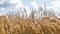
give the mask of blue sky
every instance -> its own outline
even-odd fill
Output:
[[[46,3],[47,10],[48,9],[52,9],[50,8],[54,9],[58,14],[60,10],[60,0],[0,0],[0,14],[2,14],[6,13],[7,9],[9,10],[13,10],[10,8],[14,8],[19,9],[21,7],[25,7],[27,11],[27,8],[29,11],[29,7],[38,8],[40,6],[44,7],[44,5],[42,4]]]

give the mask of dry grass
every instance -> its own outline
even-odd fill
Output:
[[[11,17],[7,18],[6,16],[0,16],[0,34],[60,34],[60,23],[59,19],[55,18],[52,18],[52,19],[49,17],[41,17],[43,18],[38,20],[32,19],[28,19],[30,18],[26,19],[22,18],[23,17],[18,17],[14,19],[15,18],[9,18]],[[13,20],[12,21],[12,19],[13,19]]]

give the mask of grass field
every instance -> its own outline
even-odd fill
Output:
[[[25,19],[21,17],[19,17],[13,18],[12,16],[7,18],[6,16],[0,16],[0,34],[60,34],[60,20],[59,19],[54,17],[55,18],[46,17],[42,17],[42,18],[38,20],[34,19],[28,19],[30,18]]]

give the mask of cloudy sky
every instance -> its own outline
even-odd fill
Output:
[[[21,7],[26,7],[24,8],[29,9],[29,7],[39,8],[37,7],[41,6],[43,7],[44,5],[42,4],[46,3],[46,8],[48,9],[52,9],[50,8],[54,9],[58,14],[60,10],[60,0],[0,0],[0,14],[2,14],[6,13],[5,10],[6,12],[8,8],[15,8],[17,9]],[[11,10],[12,9],[10,9],[10,10]]]

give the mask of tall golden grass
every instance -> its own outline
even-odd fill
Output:
[[[30,18],[25,19],[21,17],[17,17],[15,18],[11,16],[7,18],[6,16],[0,16],[0,34],[60,34],[60,22],[58,18],[54,17],[51,19],[52,18],[45,16],[47,17],[42,17],[42,18],[38,20],[34,19],[28,19]]]
[[[36,12],[32,10],[30,15],[29,15],[29,17],[27,17],[27,13],[26,13],[26,10],[23,8],[25,12],[25,13],[23,13],[23,15],[21,16],[19,15],[19,11],[18,14],[16,16],[10,15],[7,16],[6,15],[4,16],[2,15],[2,16],[0,16],[0,34],[60,34],[60,19],[59,18],[55,17],[55,14],[53,13],[51,14],[51,12],[49,12],[50,14],[48,14],[49,13],[44,11],[43,14],[40,11],[37,12],[37,11]],[[39,18],[37,18],[38,16],[35,17],[35,14],[38,14],[39,15]],[[44,16],[44,17],[41,17],[41,16]],[[40,16],[40,15],[42,15]],[[9,13],[10,14],[10,13]],[[41,13],[41,14],[40,14]],[[46,15],[46,16],[45,15]],[[52,16],[52,17],[51,17]],[[37,19],[36,18],[37,18]]]

